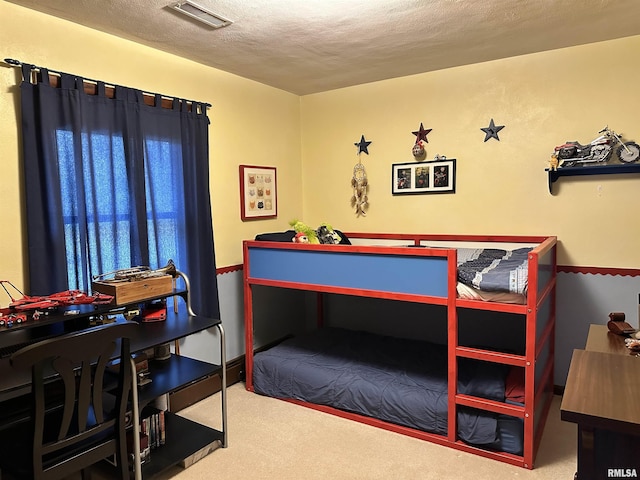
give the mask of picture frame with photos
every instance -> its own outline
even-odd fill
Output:
[[[277,217],[277,179],[275,167],[244,165],[239,165],[239,170],[241,209],[240,211],[242,221],[275,218]]]
[[[440,159],[429,161],[404,163],[392,164],[392,195],[415,194],[455,193],[456,159]]]

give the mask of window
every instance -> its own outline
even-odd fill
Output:
[[[167,98],[157,94],[145,95],[141,91],[119,86],[108,89],[104,82],[95,81],[95,94],[89,94],[84,87],[87,83],[77,76],[59,72],[59,82],[52,86],[48,70],[22,64],[21,93],[25,182],[30,295],[47,294],[68,289],[90,290],[92,276],[134,266],[164,267],[170,258],[191,280],[191,299],[194,310],[205,316],[219,317],[209,186],[208,120],[205,104],[176,99],[170,101],[171,108],[164,108]]]

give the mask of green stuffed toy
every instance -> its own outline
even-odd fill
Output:
[[[307,236],[308,240],[310,244],[321,244],[317,236],[316,231],[302,222],[294,219],[289,223],[292,227],[296,233],[302,233]]]

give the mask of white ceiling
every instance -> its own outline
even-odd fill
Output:
[[[175,12],[170,6],[176,0],[8,0],[14,3],[127,39],[290,92],[302,95],[434,70],[640,34],[640,0],[194,0],[204,7],[234,21],[232,25],[216,30]],[[594,59],[594,76],[603,68],[616,68],[604,59]],[[628,61],[639,61],[637,56]]]

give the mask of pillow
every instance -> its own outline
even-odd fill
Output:
[[[265,233],[256,235],[255,240],[260,241],[266,241],[287,242],[291,243],[296,233],[294,230],[286,230],[288,231],[281,232]]]

